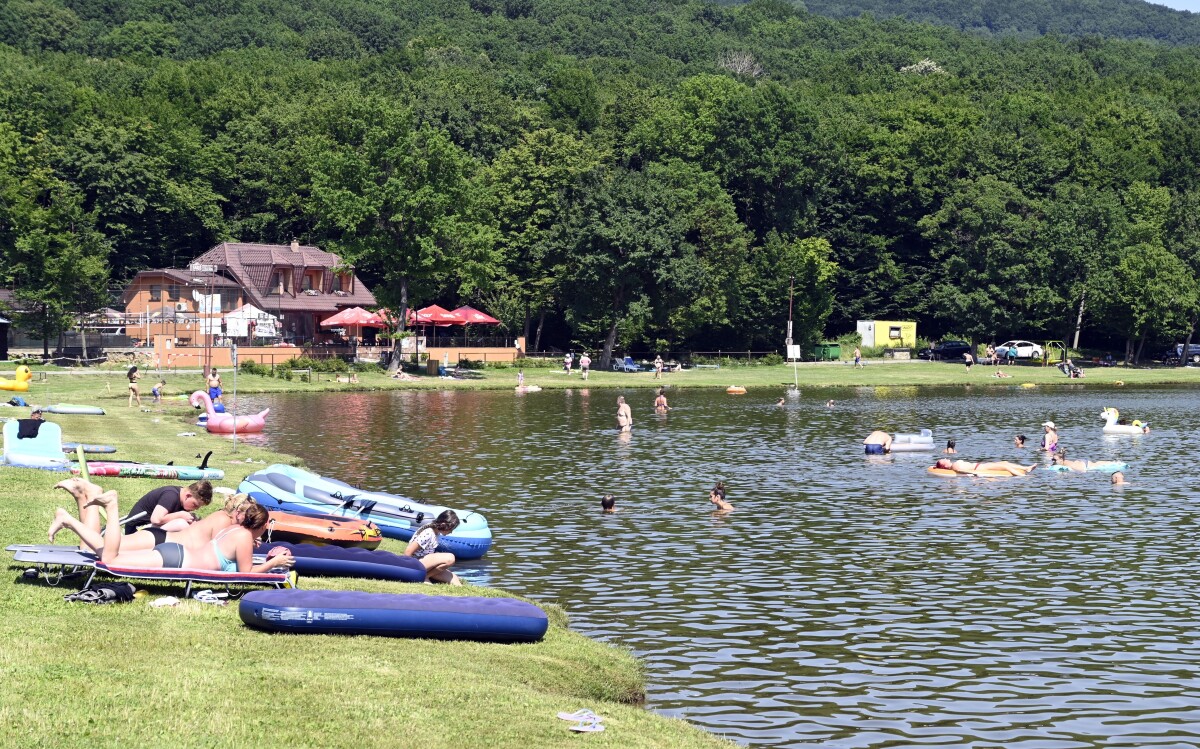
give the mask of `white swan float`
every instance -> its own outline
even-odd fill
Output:
[[[1101,414],[1101,418],[1105,419],[1106,423],[1102,431],[1106,434],[1119,434],[1140,435],[1149,433],[1149,424],[1135,419],[1131,424],[1118,424],[1119,412],[1116,408],[1108,407],[1103,410]]]

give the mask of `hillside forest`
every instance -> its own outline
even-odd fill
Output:
[[[821,17],[779,0],[730,6],[685,0],[196,0],[2,0],[0,15],[0,276],[16,293],[20,324],[51,336],[143,268],[182,266],[218,241],[307,242],[340,254],[389,306],[472,303],[502,319],[533,348],[584,346],[603,350],[781,349],[793,287],[796,338],[805,343],[853,330],[856,319],[917,319],[925,336],[953,335],[981,341],[1046,336],[1138,351],[1191,334],[1200,310],[1200,47],[1096,37],[998,37],[893,19]]]

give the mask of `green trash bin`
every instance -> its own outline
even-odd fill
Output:
[[[841,346],[837,343],[830,343],[826,342],[815,345],[813,352],[815,361],[834,361],[840,359],[841,353]]]

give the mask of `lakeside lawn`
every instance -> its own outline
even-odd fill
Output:
[[[662,717],[637,705],[643,695],[643,672],[631,653],[569,631],[566,612],[550,605],[551,629],[543,642],[527,646],[317,635],[273,635],[249,629],[240,622],[235,602],[223,607],[187,601],[176,607],[150,608],[149,599],[182,593],[181,586],[145,585],[151,597],[106,607],[62,601],[79,583],[56,587],[25,579],[7,554],[0,582],[0,671],[6,679],[0,694],[0,721],[10,729],[0,744],[27,747],[480,747],[523,749],[587,744],[600,747],[727,747],[733,745],[680,721]],[[209,435],[193,425],[195,412],[176,399],[163,407],[126,408],[120,382],[106,376],[55,376],[25,396],[32,402],[63,401],[98,404],[109,410],[105,417],[48,415],[63,427],[65,440],[114,444],[119,459],[195,464],[195,455],[214,450],[210,466],[225,469],[227,478],[215,485],[232,487],[262,464],[243,461],[288,462],[289,458],[252,446]],[[73,505],[67,494],[51,488],[64,474],[0,467],[0,539],[8,543],[43,543],[55,507]],[[440,594],[507,595],[501,591],[472,587],[464,589],[338,578],[304,578],[301,587]],[[606,732],[586,737],[574,735],[554,713],[588,707],[605,717]],[[120,492],[123,508],[164,481],[100,477],[98,484]],[[400,552],[401,543],[387,539],[382,548]],[[25,409],[4,409],[0,415],[25,415]],[[70,543],[69,531],[58,540]]]
[[[754,390],[788,388],[796,378],[801,388],[831,388],[885,386],[942,386],[1009,387],[1020,385],[1067,386],[1074,388],[1150,385],[1200,384],[1200,367],[1086,367],[1084,379],[1069,379],[1055,368],[1026,364],[1000,367],[1009,378],[993,377],[996,367],[977,365],[969,371],[960,363],[913,361],[906,362],[872,361],[857,369],[848,362],[801,363],[794,370],[791,365],[723,367],[719,369],[693,369],[664,374],[662,380],[655,380],[652,372],[626,373],[594,370],[585,384],[576,369],[567,377],[560,368],[523,367],[526,385],[537,385],[544,389],[589,388],[723,388],[736,384]],[[380,372],[358,373],[358,384],[337,382],[333,374],[315,373],[307,383],[298,374],[291,380],[266,376],[237,374],[238,393],[446,389],[482,390],[515,388],[517,368],[489,368],[476,371],[470,379],[457,379],[418,375],[412,380],[395,380]],[[51,372],[46,383],[36,382],[26,400],[32,403],[126,401],[124,370],[90,370],[91,374],[76,374],[56,367],[34,369]],[[177,396],[193,392],[205,384],[197,372],[174,374],[166,371],[168,403],[181,403]],[[159,377],[148,371],[142,381],[143,403],[150,404],[149,392]],[[221,372],[226,391],[233,389],[232,369]]]

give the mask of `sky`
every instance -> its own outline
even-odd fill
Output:
[[[1185,10],[1200,13],[1200,0],[1154,0],[1153,4],[1162,5],[1179,10]]]

